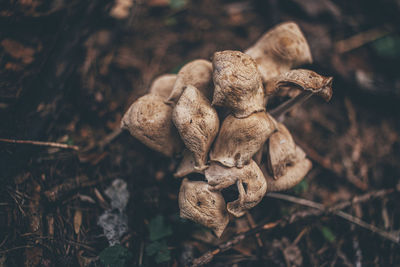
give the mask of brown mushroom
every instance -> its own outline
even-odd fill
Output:
[[[286,170],[284,175],[276,179],[269,175],[268,172],[264,171],[264,175],[266,179],[268,186],[268,191],[270,192],[287,190],[293,187],[299,183],[306,175],[310,170],[312,166],[311,161],[306,158],[304,152],[297,145],[296,150],[296,157],[295,162],[291,165],[286,167]]]
[[[227,167],[217,162],[211,162],[209,168],[207,168],[204,172],[205,177],[209,185],[211,186],[212,190],[221,190],[235,184],[235,183],[240,175],[241,169],[233,167]]]
[[[253,155],[258,151],[268,138],[275,130],[275,125],[272,119],[266,112],[259,112],[253,114],[246,118],[240,119],[230,115],[223,121],[220,131],[210,153],[210,158],[212,161],[216,161],[228,167],[238,167],[240,168],[249,163]]]
[[[201,181],[189,181],[186,177],[182,182],[179,194],[179,200],[180,216],[183,218],[188,219],[212,229],[219,238],[221,236],[229,221],[229,217],[226,211],[226,206],[225,201],[221,193],[217,191],[210,191],[208,183]]]
[[[296,146],[292,137],[290,133],[287,129],[283,124],[278,124],[278,131],[272,134],[268,141],[268,155],[267,159],[268,163],[268,169],[274,179],[276,179],[281,176],[285,174],[286,169],[287,165],[292,164],[296,159]]]
[[[169,96],[172,90],[176,80],[177,76],[176,74],[165,74],[156,78],[152,83],[149,90],[149,94],[155,94],[160,96],[164,98],[165,100]]]
[[[197,173],[204,174],[204,170],[199,170],[199,169],[195,167],[195,161],[193,153],[189,150],[185,148],[182,154],[182,158],[180,163],[177,168],[176,172],[174,173],[174,177],[177,178],[181,178],[186,176],[192,173]]]
[[[246,210],[250,209],[257,205],[261,201],[265,194],[267,189],[267,183],[262,172],[256,163],[252,160],[242,168],[233,167],[229,168],[221,165],[217,163],[213,163],[205,172],[206,179],[213,190],[220,190],[229,186],[235,183],[237,184],[239,193],[239,198],[236,200],[227,204],[227,210],[236,217],[242,216]]]
[[[267,95],[273,95],[275,94],[283,96],[290,95],[295,96],[304,91],[321,96],[324,100],[329,101],[332,96],[332,84],[333,78],[320,75],[314,71],[303,69],[296,69],[284,73],[268,81],[267,85],[265,89]]]
[[[193,153],[195,162],[195,169],[199,170],[203,170],[207,167],[206,163],[209,149],[217,134],[219,129],[219,120],[218,115],[214,108],[211,105],[206,97],[198,90],[194,86],[188,85],[182,94],[174,109],[173,110],[172,119],[179,132],[180,135],[186,147]]]
[[[264,101],[264,91],[260,75],[255,62],[251,57],[241,52],[228,50],[220,52],[216,52],[213,57],[213,70],[214,92],[212,104],[218,106],[227,107],[236,118],[244,118],[249,116],[253,113],[265,110]]]
[[[132,136],[133,136],[149,147],[167,156],[170,156],[182,150],[182,143],[179,137],[179,135],[175,127],[172,122],[172,107],[164,103],[164,98],[158,95],[148,94],[137,99],[126,112],[123,117],[121,123],[121,128],[129,130]]]
[[[264,34],[252,47],[245,51],[245,53],[251,56],[256,62],[264,83],[270,79],[280,74],[290,70],[292,68],[303,64],[312,63],[312,58],[309,46],[303,34],[297,24],[293,22],[287,22],[278,25]]]
[[[208,61],[203,59],[199,59],[190,62],[183,66],[181,70],[177,73],[177,78],[172,91],[168,98],[166,102],[176,104],[187,85],[191,85],[195,87],[204,94],[203,95],[209,99],[211,99],[212,95],[212,64]]]

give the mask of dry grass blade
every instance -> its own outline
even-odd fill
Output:
[[[357,203],[365,202],[377,198],[386,196],[396,191],[400,192],[400,186],[396,189],[386,189],[375,191],[371,191],[360,196],[357,196],[350,200],[345,201],[326,207],[322,205],[323,209],[319,209],[321,204],[304,199],[296,200],[296,203],[301,203],[306,206],[312,207],[313,209],[295,212],[289,216],[286,216],[274,222],[262,222],[254,228],[246,232],[236,235],[227,241],[222,243],[216,248],[205,253],[192,261],[192,267],[197,266],[201,266],[210,263],[213,259],[215,255],[230,249],[247,237],[266,230],[271,230],[277,227],[283,227],[287,225],[292,224],[300,220],[317,216],[321,216],[327,213],[333,213]],[[282,194],[273,193],[269,193],[268,196],[274,195],[283,199],[282,195],[287,196]]]
[[[398,244],[400,243],[400,236],[394,234],[383,230],[373,225],[369,224],[357,217],[351,215],[340,210],[332,209],[331,213],[344,219],[354,224],[371,231],[371,232],[376,233],[382,237],[391,241]],[[324,205],[309,200],[296,197],[284,194],[278,193],[269,193],[268,196],[274,198],[283,200],[298,204],[309,207],[317,209],[321,211],[328,211]]]
[[[27,144],[39,146],[43,146],[59,148],[68,149],[72,149],[78,151],[79,149],[79,147],[75,145],[71,145],[53,142],[34,141],[32,140],[20,140],[10,139],[0,138],[0,142],[10,143],[19,144]]]

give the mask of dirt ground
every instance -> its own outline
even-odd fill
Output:
[[[20,1],[10,0],[0,4],[0,194],[0,266],[186,266],[206,263],[212,266],[400,266],[400,164],[400,27],[400,2],[393,0],[376,1],[312,0],[224,1],[166,0],[64,1],[30,0]],[[313,168],[299,185],[283,194],[298,197],[291,202],[268,195],[243,218],[232,219],[221,239],[216,238],[209,230],[194,223],[180,218],[177,197],[181,181],[172,176],[179,161],[167,158],[151,150],[124,131],[119,131],[121,117],[132,102],[145,93],[154,78],[165,73],[176,73],[186,62],[199,58],[210,59],[216,50],[245,50],[272,26],[284,21],[294,21],[299,24],[310,45],[314,63],[303,67],[334,78],[332,99],[328,104],[315,96],[286,117],[284,122],[299,145],[313,162]],[[127,206],[113,214],[127,224],[118,237],[117,245],[111,244],[98,219],[114,206],[108,190],[117,178],[126,182],[127,188],[120,191],[129,194]],[[63,143],[68,147],[56,147],[46,144],[13,143],[12,139]],[[323,210],[312,209],[302,199],[325,205]]]

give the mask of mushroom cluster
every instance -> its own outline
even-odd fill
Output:
[[[121,127],[128,130],[136,138],[151,148],[169,157],[180,157],[181,161],[175,172],[174,177],[183,178],[179,194],[180,216],[194,221],[212,229],[217,236],[221,236],[229,221],[230,214],[239,217],[259,203],[267,192],[286,190],[294,186],[302,180],[311,168],[312,164],[300,147],[296,145],[288,129],[275,119],[291,107],[302,98],[315,94],[322,96],[325,100],[329,100],[332,94],[332,78],[322,76],[309,70],[291,68],[312,62],[309,46],[297,24],[290,22],[281,24],[264,34],[255,45],[243,53],[239,51],[224,51],[213,53],[212,62],[201,59],[192,61],[184,66],[177,75],[167,74],[156,79],[152,84],[148,94],[141,97],[132,104],[123,117]],[[294,97],[270,113],[265,110],[269,97],[286,96]],[[226,203],[221,191],[235,185],[238,192],[238,198],[232,202]],[[201,174],[202,179],[191,179],[193,173]],[[266,162],[260,162],[264,151],[266,155]]]

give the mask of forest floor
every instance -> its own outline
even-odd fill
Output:
[[[392,266],[400,264],[400,104],[400,27],[400,1],[330,1],[271,0],[267,1],[156,0],[140,1],[61,1],[31,0],[1,4],[0,15],[0,189],[0,266],[155,266],[182,266],[207,263],[211,266]],[[231,221],[221,239],[216,238],[210,231],[192,222],[180,218],[177,197],[181,181],[172,177],[177,163],[151,150],[124,131],[119,130],[121,117],[132,102],[145,93],[154,78],[165,73],[176,73],[186,62],[199,58],[209,59],[216,50],[245,50],[272,26],[285,21],[295,21],[303,31],[310,45],[315,62],[305,67],[324,75],[334,77],[333,98],[329,103],[314,97],[285,118],[285,123],[298,144],[313,162],[313,168],[299,185],[281,195],[268,195],[244,217]],[[99,218],[111,212],[115,221],[100,222]],[[57,143],[17,143],[11,140],[28,140]],[[120,211],[115,211],[115,197],[123,203]],[[112,227],[105,236],[103,227]]]

